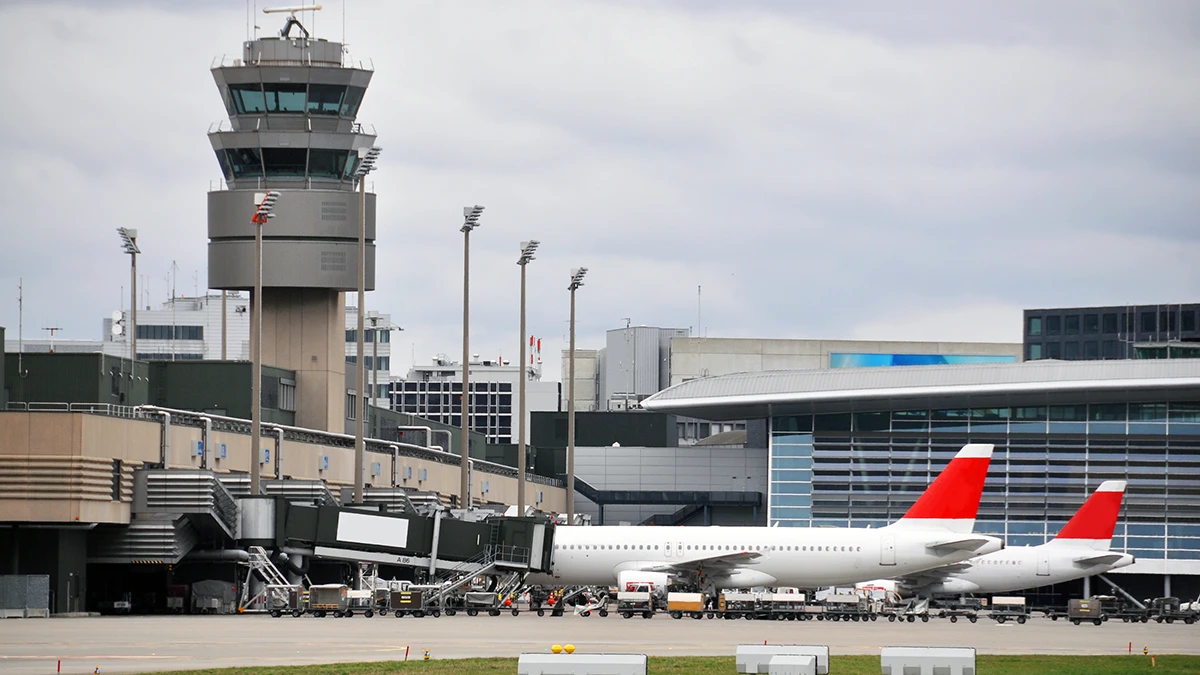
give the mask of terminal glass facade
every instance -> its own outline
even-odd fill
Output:
[[[1104,480],[1119,479],[1129,483],[1112,545],[1143,559],[1200,560],[1200,400],[1193,402],[1088,403],[992,408],[919,408],[773,417],[771,421],[769,516],[771,525],[879,527],[899,519],[963,444],[970,442],[993,443],[995,448],[977,522],[976,531],[1003,536],[1008,545],[1038,545],[1053,537],[1090,493]]]

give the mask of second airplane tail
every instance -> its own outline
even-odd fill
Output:
[[[994,447],[992,444],[968,444],[961,449],[896,525],[905,526],[941,527],[957,533],[967,533],[973,530],[983,488]]]
[[[1086,501],[1052,541],[1085,546],[1099,550],[1109,549],[1126,486],[1126,481],[1115,480],[1103,482]]]

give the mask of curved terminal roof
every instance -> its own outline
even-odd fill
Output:
[[[707,419],[753,419],[778,415],[841,411],[905,409],[915,407],[985,407],[1063,402],[1073,403],[1136,400],[1200,400],[1200,359],[1164,360],[1068,361],[1039,360],[1025,363],[936,366],[902,366],[808,370],[787,370],[729,374],[692,380],[666,389],[641,402],[645,409],[686,415]]]

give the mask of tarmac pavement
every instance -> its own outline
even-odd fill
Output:
[[[645,653],[653,655],[732,655],[738,643],[781,643],[828,644],[833,654],[874,654],[883,646],[967,646],[988,654],[1115,654],[1140,653],[1146,644],[1154,654],[1200,654],[1200,625],[1109,622],[1098,627],[1037,618],[1023,625],[982,620],[976,624],[935,619],[925,623],[710,620],[672,619],[662,614],[652,619],[590,616],[539,617],[524,613],[520,616],[413,618],[378,617],[328,618],[252,615],[228,616],[146,616],[52,619],[11,619],[0,621],[0,673],[7,675],[55,674],[60,658],[64,674],[91,674],[98,666],[102,675],[171,670],[389,660],[421,659],[426,648],[434,659],[486,656],[516,656],[523,652],[545,652],[553,644],[573,643],[580,651]]]

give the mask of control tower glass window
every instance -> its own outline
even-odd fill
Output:
[[[306,170],[307,150],[303,148],[263,148],[263,163],[268,177],[305,177]]]
[[[229,180],[233,178],[232,170],[228,158],[224,149],[219,149],[215,151],[222,172],[225,179]]]
[[[240,148],[227,150],[228,161],[234,178],[249,178],[264,177],[261,157],[257,148]]]
[[[306,108],[306,84],[275,83],[263,85],[266,102],[266,108],[269,113],[304,113]]]
[[[308,95],[308,113],[315,115],[338,115],[346,92],[346,86],[315,84],[310,84]]]
[[[341,107],[341,115],[345,117],[355,117],[365,92],[365,88],[361,87],[350,86]]]
[[[340,180],[346,176],[350,170],[349,163],[349,151],[343,150],[313,149],[310,151],[309,166],[309,176],[313,178],[324,178]]]
[[[260,84],[237,84],[229,86],[230,97],[235,114],[246,114],[263,113],[266,109],[265,99]]]

